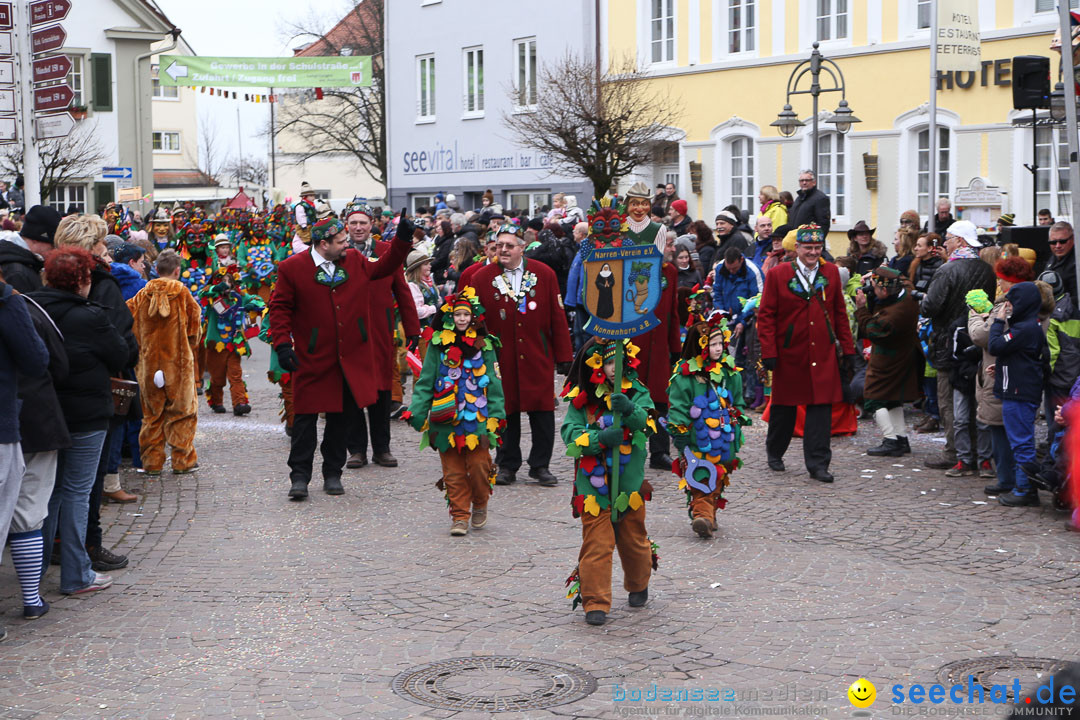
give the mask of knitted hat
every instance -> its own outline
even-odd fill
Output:
[[[142,257],[145,251],[142,247],[131,243],[123,243],[112,253],[113,259],[116,263],[126,264],[135,259]]]
[[[1035,250],[1028,248],[1018,248],[1018,256],[1022,258],[1032,266],[1034,266],[1037,257]]]
[[[321,241],[330,239],[337,235],[345,230],[344,226],[338,218],[332,216],[319,220],[313,227],[311,233],[312,243],[315,244]]]
[[[905,220],[910,222],[917,227],[920,223],[920,217],[917,211],[913,210],[907,210],[902,213],[900,217],[900,224],[904,224]]]
[[[723,209],[716,217],[714,222],[722,220],[735,227],[740,223],[738,219],[732,212]],[[673,207],[674,203],[672,203]]]
[[[314,195],[315,192],[309,183],[304,180],[301,184],[300,196],[303,197],[306,195]]]
[[[1006,213],[1001,215],[998,219],[997,224],[1004,226],[1015,226],[1015,215],[1011,213]]]
[[[350,216],[355,213],[359,213],[365,215],[370,219],[373,219],[374,213],[371,207],[364,202],[355,199],[347,204],[343,210],[341,216],[346,222]]]
[[[686,200],[682,199],[677,199],[671,203],[671,208],[677,213],[681,215],[686,215],[688,208]]]
[[[24,238],[52,245],[55,244],[55,234],[62,217],[57,210],[47,206],[35,205],[26,213],[20,233]]]

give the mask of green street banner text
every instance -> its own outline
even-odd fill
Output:
[[[221,57],[161,55],[159,69],[159,80],[162,85],[192,86],[308,88],[367,87],[371,85],[371,56],[289,57],[285,58],[267,57]]]

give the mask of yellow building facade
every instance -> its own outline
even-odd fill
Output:
[[[901,212],[916,208],[925,221],[936,195],[949,197],[965,218],[990,226],[1001,212],[1016,213],[1018,224],[1031,223],[1036,208],[1049,208],[1058,219],[1068,215],[1065,134],[1055,127],[1017,127],[1013,120],[1031,118],[1031,110],[1013,110],[1012,67],[1015,55],[1051,56],[1052,78],[1058,75],[1058,55],[1048,49],[1056,27],[1057,13],[1052,0],[979,0],[982,64],[979,72],[942,74],[937,95],[940,148],[938,192],[931,192],[928,164],[930,74],[929,29],[930,0],[601,0],[601,29],[606,59],[635,56],[654,82],[669,90],[674,102],[668,142],[657,148],[654,162],[628,181],[675,182],[693,217],[710,223],[718,211],[733,202],[751,217],[758,215],[757,189],[766,184],[796,193],[798,172],[812,166],[811,96],[793,96],[792,109],[806,125],[786,139],[771,125],[784,105],[788,79],[797,64],[809,58],[814,41],[843,73],[848,104],[861,121],[843,136],[826,123],[842,97],[837,91],[820,96],[819,185],[832,198],[832,249],[842,250],[846,242],[845,230],[865,219],[889,245]],[[1033,176],[1023,165],[1038,158],[1037,197],[1033,197]],[[876,157],[877,183],[871,181]]]

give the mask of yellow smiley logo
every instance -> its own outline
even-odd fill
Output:
[[[848,698],[852,705],[858,708],[866,708],[872,705],[876,698],[876,689],[874,685],[864,678],[860,678],[848,688]]]

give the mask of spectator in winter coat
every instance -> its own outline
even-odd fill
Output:
[[[1074,305],[1080,308],[1080,299],[1077,292],[1074,230],[1072,225],[1068,222],[1060,221],[1051,226],[1048,240],[1052,257],[1046,268],[1054,271],[1059,274]]]
[[[24,218],[23,224],[18,236],[0,241],[0,269],[7,283],[14,289],[23,294],[42,288],[41,274],[45,259],[54,249],[56,232],[61,219],[60,215],[54,208],[39,205],[31,208]]]
[[[741,222],[738,216],[728,210],[723,210],[715,217],[715,223],[718,247],[717,254],[717,261],[722,257],[728,248],[733,247],[741,252],[745,252],[752,244],[751,238],[738,228]]]
[[[926,461],[925,466],[936,469],[950,469],[958,463],[953,424],[953,390],[949,377],[953,362],[949,328],[968,311],[964,299],[969,290],[982,289],[990,296],[994,296],[996,283],[993,270],[977,256],[976,251],[981,246],[975,226],[970,221],[958,221],[951,226],[945,240],[945,248],[948,255],[948,261],[936,271],[921,304],[921,315],[931,320],[930,355],[927,359],[937,371],[937,389],[939,409],[947,443],[941,455]]]
[[[889,261],[888,265],[900,272],[902,276],[908,276],[910,270],[910,266],[914,258],[913,250],[917,237],[917,230],[913,230],[907,227],[902,227],[896,231],[894,238],[894,244],[895,256]]]
[[[855,260],[855,266],[854,273],[864,276],[868,275],[884,261],[887,254],[887,250],[884,244],[872,236],[877,228],[870,228],[864,220],[859,220],[847,233],[849,240],[847,256]]]
[[[145,251],[139,246],[128,243],[123,243],[112,253],[113,261],[110,267],[113,276],[120,287],[122,295],[125,301],[130,299],[147,284],[144,272],[144,259]]]
[[[827,237],[831,224],[831,205],[829,197],[818,189],[814,172],[810,170],[803,170],[799,176],[800,189],[788,215],[788,224],[797,227],[806,224],[813,223],[822,228],[823,234]]]
[[[692,221],[688,215],[688,209],[687,202],[682,199],[677,199],[671,203],[670,207],[671,217],[671,229],[676,232],[678,237],[686,233]]]
[[[695,266],[691,258],[690,250],[683,246],[680,246],[675,253],[675,265],[678,272],[678,288],[687,287],[691,288],[702,283],[702,276],[699,268]]]
[[[698,253],[700,265],[706,276],[712,272],[718,250],[717,241],[711,229],[702,221],[694,222],[690,229],[695,241],[694,251]]]
[[[742,334],[744,324],[751,318],[743,316],[742,309],[745,301],[760,293],[763,287],[763,277],[759,268],[734,247],[730,247],[725,253],[723,262],[717,265],[715,275],[713,290],[713,307],[731,313],[730,325],[736,338]]]
[[[908,277],[913,288],[913,296],[917,301],[921,301],[929,287],[933,276],[936,271],[945,262],[941,255],[943,250],[941,237],[933,233],[918,237],[913,250],[913,259],[909,269]]]
[[[937,201],[936,208],[936,214],[931,216],[923,228],[923,232],[931,232],[943,235],[955,220],[951,213],[951,202],[946,198],[941,198]]]
[[[988,349],[996,357],[994,395],[1002,400],[1002,417],[1017,467],[1013,492],[999,495],[1000,504],[1011,507],[1039,504],[1037,490],[1030,480],[1040,472],[1035,455],[1034,425],[1048,370],[1048,355],[1045,339],[1037,316],[1043,299],[1033,283],[1023,282],[1012,286],[1006,295],[1007,303],[995,311]]]
[[[755,233],[753,251],[750,259],[757,265],[761,267],[767,255],[772,249],[772,236],[774,225],[772,219],[768,216],[763,214],[758,217],[755,223]]]
[[[760,188],[758,196],[760,204],[759,210],[761,215],[770,218],[773,228],[778,228],[781,226],[788,224],[788,208],[780,199],[780,194],[775,186],[771,185],[765,185]]]

